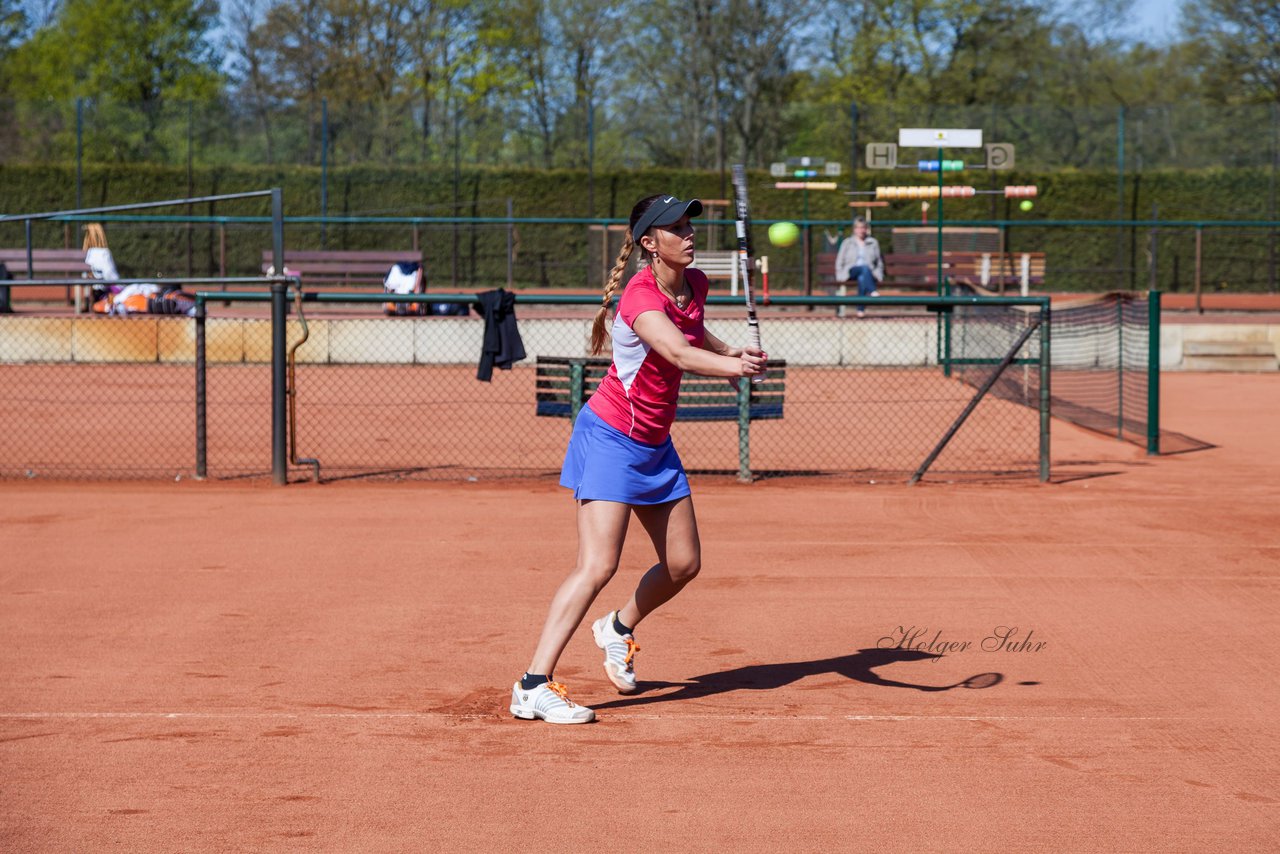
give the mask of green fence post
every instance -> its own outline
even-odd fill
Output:
[[[281,188],[273,188],[271,192],[274,280],[270,284],[272,336],[271,400],[272,418],[272,480],[274,485],[286,485],[288,459],[287,436],[286,363],[287,283],[284,278],[283,207]]]
[[[751,480],[749,437],[750,423],[750,403],[751,383],[748,378],[739,378],[737,393],[738,407],[739,480],[746,483]]]
[[[571,412],[571,425],[575,424],[584,400],[585,362],[581,360],[572,360],[570,364],[570,384],[569,388]]]
[[[1124,441],[1124,388],[1125,354],[1124,344],[1125,298],[1121,296],[1116,300],[1117,343],[1118,350],[1117,359],[1117,437],[1118,441]]]
[[[1040,396],[1039,407],[1040,427],[1039,444],[1039,482],[1047,482],[1050,477],[1051,375],[1051,307],[1049,299],[1045,298],[1041,305],[1040,316],[1041,339],[1039,373]]]
[[[1121,222],[1124,218],[1125,207],[1124,203],[1125,181],[1125,126],[1126,108],[1120,105],[1117,109],[1117,200],[1116,219],[1117,223],[1116,272],[1118,279],[1117,290],[1125,290],[1124,238],[1125,230]]]
[[[1147,454],[1157,456],[1160,452],[1160,369],[1161,307],[1161,291],[1153,290],[1148,293],[1148,365],[1147,388]]]
[[[944,171],[941,167],[944,149],[940,146],[937,150],[938,174],[938,183],[939,193],[936,206],[937,238],[937,262],[936,266],[937,274],[937,292],[939,296],[949,296],[949,291],[944,287],[943,276],[943,249],[944,245],[943,204],[942,192]]]
[[[207,384],[206,343],[206,304],[203,296],[197,294],[195,308],[195,351],[196,441],[196,478],[202,480],[207,477]]]
[[[943,328],[944,338],[943,342],[944,368],[944,376],[948,377],[952,377],[952,358],[953,356],[952,347],[953,310],[949,305],[942,315]],[[944,295],[950,296],[949,292]]]
[[[77,209],[82,208],[83,169],[83,98],[76,98],[76,192],[75,196]]]
[[[28,279],[34,279],[33,246],[33,242],[32,221],[28,218],[24,223],[24,229],[26,253],[26,273]]]
[[[326,248],[328,204],[328,164],[329,130],[328,107],[327,98],[322,98],[321,135],[321,173],[320,196],[320,215],[322,219],[320,225],[320,240],[322,249]]]

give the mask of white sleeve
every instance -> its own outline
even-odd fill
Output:
[[[104,247],[94,247],[87,250],[86,254],[85,263],[90,267],[95,278],[108,281],[118,280],[119,276],[110,250]]]
[[[852,238],[845,238],[841,243],[838,251],[835,263],[835,280],[838,282],[845,282],[850,281],[849,270],[852,266],[852,259],[848,257],[850,254],[849,250],[852,244]]]

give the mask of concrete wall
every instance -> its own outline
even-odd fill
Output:
[[[1280,324],[1230,324],[1208,323],[1176,324],[1164,323],[1161,330],[1160,355],[1162,370],[1184,370],[1184,344],[1194,342],[1205,342],[1270,344],[1275,355],[1280,359]]]
[[[37,317],[0,315],[0,363],[47,362],[194,362],[194,321],[176,317]],[[479,318],[369,318],[309,320],[307,341],[297,350],[302,363],[389,364],[469,364],[479,360],[484,325]],[[937,329],[932,319],[892,318],[859,320],[809,316],[794,318],[768,318],[762,326],[767,351],[796,365],[927,365],[936,363]],[[269,319],[215,318],[206,322],[207,356],[210,363],[261,363],[270,361],[271,332]],[[1233,341],[1268,342],[1280,355],[1280,325],[1255,324],[1163,324],[1159,354],[1163,370],[1183,369],[1183,344],[1189,341]],[[589,346],[590,319],[536,318],[520,319],[519,329],[530,360],[539,355],[583,355]],[[1106,358],[1102,348],[1074,345],[1065,334],[1054,341],[1053,358],[1055,366],[1084,367]],[[1001,357],[981,333],[981,321],[969,321],[969,335],[953,340],[957,355],[977,357]],[[708,326],[727,341],[742,340],[745,323],[712,317]],[[289,320],[288,344],[301,340],[302,328],[298,320]],[[1007,341],[1007,331],[990,335],[990,341]]]

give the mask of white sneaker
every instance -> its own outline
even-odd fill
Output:
[[[567,698],[567,690],[563,684],[554,682],[547,682],[528,690],[522,688],[520,681],[516,681],[513,688],[510,710],[515,717],[528,720],[541,719],[549,723],[562,724],[580,724],[595,721],[595,715],[592,709],[578,705]]]
[[[615,612],[611,612],[595,622],[592,627],[595,644],[605,652],[604,667],[607,676],[620,693],[627,694],[636,691],[636,676],[634,670],[634,654],[640,650],[631,634],[619,634],[614,627]]]

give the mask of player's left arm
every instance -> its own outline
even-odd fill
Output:
[[[724,342],[708,330],[704,330],[704,339],[701,348],[717,354],[734,358],[739,358],[742,354],[743,350],[740,348],[734,348]]]

